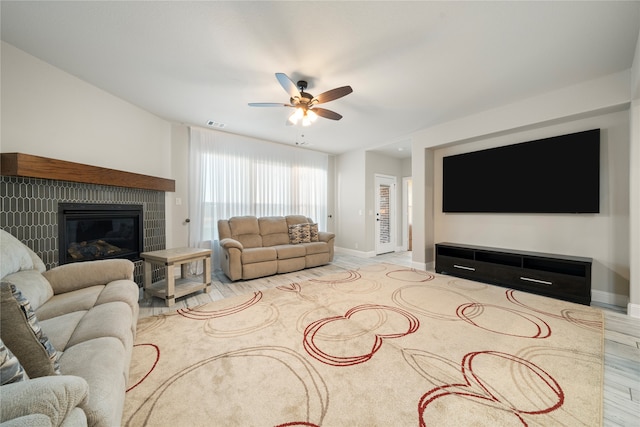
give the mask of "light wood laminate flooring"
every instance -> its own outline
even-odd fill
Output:
[[[640,320],[626,315],[620,307],[598,305],[605,313],[605,344],[604,401],[604,426],[610,427],[625,426],[640,427]],[[214,265],[211,293],[207,294],[201,292],[176,300],[176,304],[170,307],[166,307],[163,300],[156,298],[143,298],[141,292],[140,309],[140,317],[152,316],[181,308],[192,307],[233,296],[259,291],[296,282],[301,282],[328,274],[335,273],[381,262],[387,262],[412,267],[410,251],[382,255],[372,258],[363,258],[336,253],[333,263],[325,266],[251,280],[232,282]]]

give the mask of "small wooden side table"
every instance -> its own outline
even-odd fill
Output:
[[[143,284],[145,295],[155,296],[164,299],[167,306],[175,305],[175,299],[204,289],[204,293],[209,293],[211,288],[211,249],[185,248],[177,248],[164,250],[145,252],[140,254],[144,261],[144,284]],[[203,275],[202,282],[195,281],[187,277],[187,267],[189,262],[203,261]],[[152,283],[152,264],[163,264],[166,268],[166,279]],[[177,264],[181,266],[181,277],[176,281],[174,274],[174,268]]]

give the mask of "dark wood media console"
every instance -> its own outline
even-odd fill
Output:
[[[435,272],[502,286],[577,303],[589,305],[591,301],[591,273],[592,259],[588,258],[503,249],[448,243],[435,244],[436,250]]]

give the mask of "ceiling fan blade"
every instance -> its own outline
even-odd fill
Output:
[[[289,94],[290,98],[300,98],[301,96],[299,91],[296,85],[286,74],[282,73],[276,73],[275,75],[277,79],[286,92]]]
[[[340,120],[343,116],[333,111],[322,108],[314,108],[310,110],[314,112],[317,114],[317,115],[328,119],[335,120]]]
[[[319,95],[314,98],[315,104],[325,103],[345,96],[353,92],[352,88],[349,86],[344,86],[342,87],[336,88],[325,92]]]
[[[293,107],[293,106],[289,104],[277,103],[248,103],[249,106],[256,107]]]

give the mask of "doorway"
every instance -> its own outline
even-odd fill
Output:
[[[396,215],[396,177],[375,174],[375,206],[376,210],[375,227],[375,239],[376,243],[375,248],[377,255],[385,253],[394,252],[396,245],[396,230],[397,226]]]

